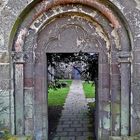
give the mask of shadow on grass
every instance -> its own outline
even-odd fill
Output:
[[[49,123],[49,133],[48,137],[49,135],[49,140],[53,140],[53,139],[55,135],[58,123],[61,116],[61,112],[63,108],[62,106],[50,106],[52,107],[48,107],[49,115],[48,119]]]
[[[89,127],[88,125],[89,133],[90,131],[93,135],[88,137],[88,140],[96,140],[95,135],[95,103],[88,103],[88,107],[89,113],[88,111],[89,123]]]
[[[67,83],[67,86],[62,88],[54,89],[49,89],[48,98],[48,110],[49,116],[48,114],[49,128],[49,140],[53,140],[53,139],[55,135],[58,123],[61,116],[61,112],[62,112],[65,101],[69,92],[70,86],[72,82],[72,80],[59,80],[61,84],[63,81],[63,83]]]

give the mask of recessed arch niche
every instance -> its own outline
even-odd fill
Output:
[[[11,77],[14,79],[12,84],[14,90],[12,103],[14,108],[10,108],[15,115],[11,115],[12,122],[11,127],[12,132],[18,135],[25,134],[25,135],[32,134],[36,140],[48,139],[48,130],[47,97],[47,89],[46,85],[47,81],[46,74],[46,53],[73,52],[95,52],[99,54],[99,64],[98,97],[98,105],[96,117],[97,118],[96,131],[97,140],[108,140],[110,136],[130,135],[131,121],[130,113],[131,83],[131,43],[129,29],[124,21],[120,12],[116,12],[118,9],[109,2],[94,1],[88,0],[58,0],[54,0],[50,1],[41,1],[35,4],[33,3],[28,6],[19,17],[13,29],[11,36],[11,57],[12,55],[11,64],[11,68],[12,72]],[[14,30],[17,25],[17,31]],[[16,25],[20,20],[20,24]]]

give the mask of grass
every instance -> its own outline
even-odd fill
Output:
[[[83,88],[86,98],[95,98],[95,84],[93,82],[87,83],[89,82],[84,82],[83,84]]]
[[[72,80],[60,80],[60,82],[65,82],[69,85],[68,86],[64,88],[54,89],[49,89],[48,96],[48,106],[63,106],[65,102],[65,100],[69,91],[69,90]]]
[[[58,80],[61,82],[65,82],[70,86],[72,82],[72,80],[67,79],[65,80]]]

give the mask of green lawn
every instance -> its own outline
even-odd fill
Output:
[[[63,106],[65,102],[65,100],[69,91],[69,90],[72,80],[60,80],[60,82],[67,82],[69,86],[65,88],[58,88],[57,90],[55,89],[49,89],[48,96],[48,106]]]
[[[89,82],[83,82],[83,87],[86,98],[95,98],[95,84],[91,83],[93,82],[87,83]]]
[[[61,82],[68,82],[66,83],[70,86],[72,82],[72,80],[67,79],[65,80],[58,80]]]

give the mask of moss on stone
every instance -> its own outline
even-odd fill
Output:
[[[32,140],[32,137],[30,136],[12,136],[7,139],[8,140]]]
[[[6,130],[5,132],[4,130],[4,135],[1,139],[0,137],[0,140],[33,140],[32,136],[14,136],[9,133],[10,132]]]

